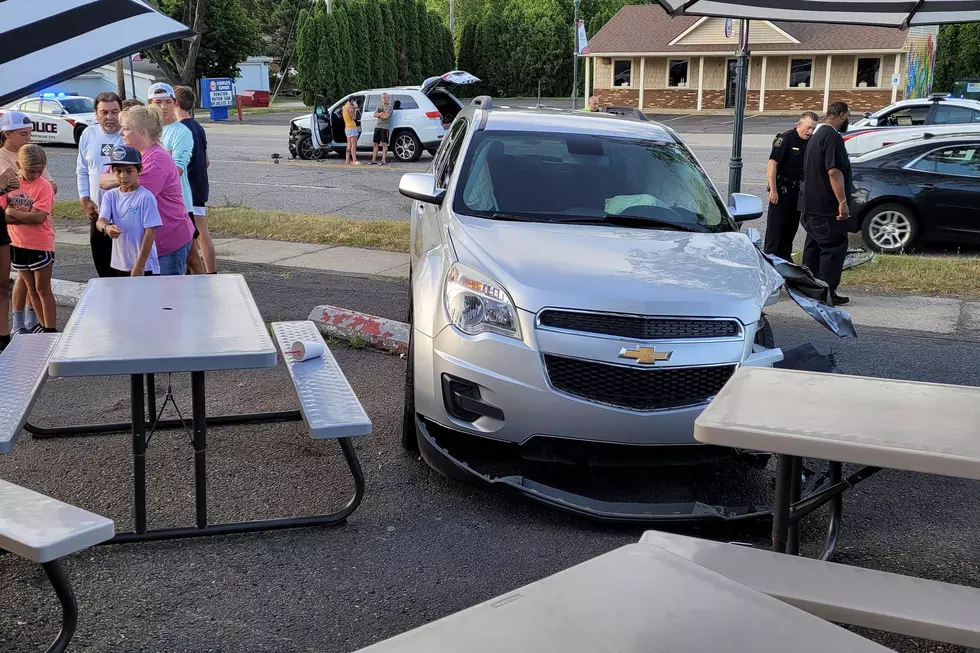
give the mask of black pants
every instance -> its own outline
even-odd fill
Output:
[[[800,214],[797,208],[798,198],[798,193],[780,194],[778,203],[769,205],[764,246],[765,253],[777,256],[787,261],[791,261],[793,245],[800,223]]]
[[[98,231],[96,227],[96,223],[92,223],[90,229],[90,243],[93,261],[99,277],[112,277],[116,276],[114,271],[111,266],[112,242],[112,238]]]
[[[802,223],[807,234],[803,255],[803,263],[819,279],[827,283],[831,290],[835,292],[839,285],[848,247],[848,221],[838,221],[835,217],[817,216],[808,214],[803,216]]]

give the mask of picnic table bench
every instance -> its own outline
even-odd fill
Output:
[[[114,523],[108,519],[0,479],[0,549],[42,565],[62,607],[62,627],[55,641],[47,650],[51,653],[65,651],[73,636],[78,618],[77,607],[69,581],[60,563],[61,558],[108,540],[114,536]],[[48,359],[59,339],[58,334],[33,334],[14,338],[0,357],[0,455],[10,452],[46,379]]]

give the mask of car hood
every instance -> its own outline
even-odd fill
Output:
[[[295,117],[289,122],[296,127],[300,129],[310,130],[310,114],[306,114]]]
[[[488,273],[508,290],[518,307],[533,313],[547,307],[648,315],[734,317],[746,324],[758,321],[763,306],[782,285],[783,280],[744,234],[733,232],[711,234],[585,225],[501,222],[463,216],[452,222],[451,235],[458,260]]]

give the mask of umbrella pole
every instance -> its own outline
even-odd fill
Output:
[[[736,92],[732,154],[729,166],[730,170],[728,189],[729,194],[740,192],[743,163],[742,158],[742,142],[747,90],[749,55],[749,20],[741,19],[739,49],[737,57],[736,74]]]

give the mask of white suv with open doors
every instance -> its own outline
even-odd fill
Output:
[[[329,107],[322,96],[317,96],[313,113],[291,120],[289,146],[291,154],[302,159],[319,159],[328,151],[342,153],[346,148],[342,110],[348,100],[353,99],[359,108],[358,123],[362,131],[356,148],[360,151],[370,151],[373,146],[373,133],[376,121],[373,115],[379,104],[382,93],[388,93],[393,104],[391,144],[388,150],[399,162],[412,162],[418,160],[424,151],[435,154],[448,127],[463,108],[462,104],[447,88],[453,85],[464,85],[480,82],[478,78],[464,71],[451,71],[440,76],[427,78],[422,85],[362,91],[344,97]]]

